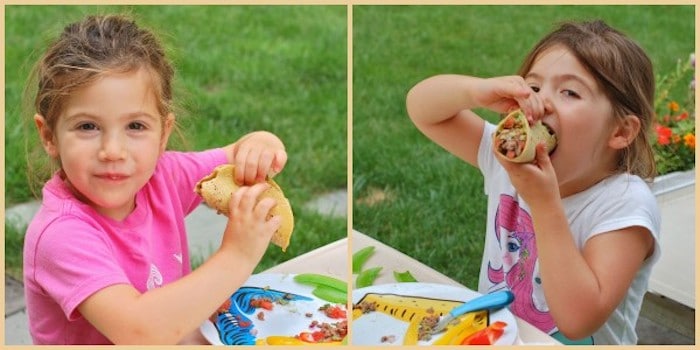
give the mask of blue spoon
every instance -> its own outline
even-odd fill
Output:
[[[514,299],[513,293],[507,290],[505,290],[483,295],[466,302],[463,304],[454,308],[440,320],[432,332],[433,334],[438,333],[445,329],[446,326],[456,318],[466,313],[489,309],[497,309],[502,308],[510,304]]]

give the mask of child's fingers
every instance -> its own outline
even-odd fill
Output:
[[[527,85],[522,77],[518,76],[513,76],[508,80],[508,84],[505,84],[505,93],[511,96],[516,99],[527,99],[533,92],[531,88]]]
[[[236,184],[241,185],[245,183],[246,160],[250,152],[250,148],[244,147],[238,149],[238,151],[235,156],[234,162],[235,168],[234,181],[235,179]]]
[[[264,198],[258,202],[254,210],[254,213],[256,217],[262,218],[266,218],[269,214],[272,208],[276,206],[277,204],[276,200],[272,198]]]
[[[231,204],[230,203],[231,208],[230,212],[232,216],[237,212],[244,211],[253,211],[257,203],[260,196],[269,186],[266,182],[262,182],[249,187],[247,186],[242,186],[232,195]]]
[[[551,159],[549,156],[546,146],[545,142],[541,142],[536,145],[536,153],[535,158],[538,166],[542,169],[547,169],[552,168]]]
[[[257,172],[255,180],[256,182],[265,181],[266,177],[272,173],[272,167],[274,159],[274,153],[270,151],[264,151],[260,153],[257,168]]]
[[[273,234],[281,227],[282,221],[282,217],[278,215],[275,215],[266,222],[266,227],[267,225],[268,232],[272,232]]]
[[[278,150],[275,152],[274,159],[272,165],[270,177],[272,177],[282,171],[285,166],[288,159],[288,158],[287,154],[285,150]]]
[[[258,177],[259,168],[260,164],[259,164],[261,153],[260,149],[252,148],[248,153],[244,163],[245,163],[244,180],[244,184],[255,184]]]

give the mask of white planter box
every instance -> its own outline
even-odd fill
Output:
[[[664,296],[695,309],[695,170],[684,172],[677,172],[661,176],[655,179],[652,189],[657,199],[662,216],[660,245],[662,250],[661,258],[656,264],[650,277],[649,286],[650,291]]]

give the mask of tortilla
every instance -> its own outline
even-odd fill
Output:
[[[234,166],[230,164],[224,164],[216,167],[211,173],[200,180],[196,185],[194,191],[202,197],[206,204],[215,209],[218,214],[228,215],[229,211],[229,203],[232,195],[239,187],[234,181]],[[271,242],[280,247],[285,251],[289,244],[293,230],[294,222],[293,214],[290,203],[283,193],[279,185],[269,177],[266,181],[271,186],[261,194],[261,198],[272,198],[278,203],[270,211],[268,218],[277,215],[281,216],[282,220],[281,227],[272,235]]]
[[[521,110],[516,110],[507,115],[497,126],[494,136],[494,140],[499,154],[506,160],[519,163],[524,163],[531,162],[535,159],[536,149],[536,145],[544,141],[548,153],[551,153],[557,145],[557,139],[555,134],[539,120],[532,125],[530,125]]]

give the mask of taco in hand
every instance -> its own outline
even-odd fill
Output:
[[[494,136],[494,141],[499,155],[509,161],[520,163],[532,162],[535,158],[535,153],[536,145],[544,141],[548,152],[551,153],[555,148],[557,144],[557,138],[553,131],[539,120],[532,125],[529,124],[524,114],[521,110],[516,110],[507,115],[497,126]]]
[[[232,195],[239,187],[234,181],[234,166],[230,164],[224,164],[216,167],[211,174],[207,175],[198,182],[195,187],[195,192],[201,196],[207,205],[217,210],[218,214],[228,215],[229,211],[229,203]],[[277,203],[270,211],[268,218],[277,215],[281,216],[282,220],[280,228],[276,231],[270,241],[280,247],[285,251],[289,244],[293,229],[294,223],[294,219],[290,204],[277,183],[268,178],[266,181],[271,186],[261,194],[261,198],[273,198]]]

